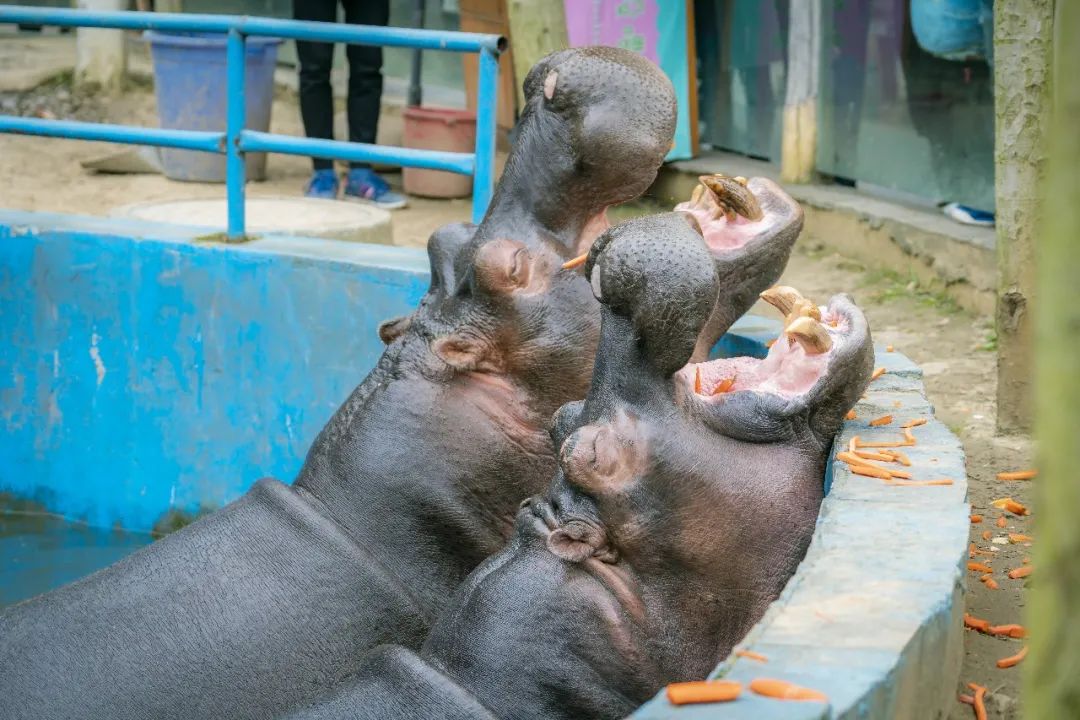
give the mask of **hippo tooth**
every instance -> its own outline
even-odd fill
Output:
[[[719,203],[731,208],[738,214],[752,221],[757,221],[763,218],[764,214],[757,199],[749,189],[732,178],[721,175],[704,175],[699,177],[699,181],[709,189]]]
[[[785,331],[786,335],[800,344],[806,353],[815,355],[827,352],[832,346],[832,340],[827,330],[817,321],[811,317],[803,316],[793,321]]]
[[[691,196],[690,203],[692,207],[698,207],[700,203],[705,190],[705,187],[699,183],[694,189]]]
[[[792,287],[777,285],[766,290],[760,293],[759,297],[776,308],[786,317],[791,313],[797,303],[805,300],[799,291]]]
[[[749,184],[747,178],[741,176],[737,176],[733,178],[736,182],[745,187]]]
[[[784,324],[785,328],[789,327],[795,320],[801,317],[808,317],[820,322],[822,318],[820,310],[814,303],[804,298],[799,298],[794,304],[791,310],[785,319]]]

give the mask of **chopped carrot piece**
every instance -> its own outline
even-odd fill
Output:
[[[912,463],[905,453],[898,450],[889,451],[896,459],[902,465],[910,467]]]
[[[880,453],[865,451],[857,451],[853,454],[860,458],[870,460],[876,460],[886,462],[894,462],[895,459],[891,456]]]
[[[1033,565],[1027,565],[1008,571],[1007,576],[1011,579],[1021,579],[1030,576],[1033,570]]]
[[[992,578],[992,573],[985,573],[984,575],[980,576],[979,580],[983,582],[987,580]]]
[[[1009,497],[995,499],[991,504],[997,508],[1016,515],[1026,515],[1028,511],[1025,506]]]
[[[1025,645],[1019,652],[1014,655],[1000,659],[996,663],[997,667],[1003,669],[1010,668],[1020,663],[1026,656],[1028,649]]]
[[[894,350],[894,346],[892,345],[887,345],[886,348],[886,352],[893,352]]]
[[[977,514],[972,514],[970,517],[971,524],[978,524],[982,522],[984,516]]]
[[[904,442],[887,442],[865,443],[860,441],[857,446],[859,448],[866,448],[873,449],[888,448],[907,447],[912,443]]]
[[[993,533],[989,530],[987,530],[983,532],[981,536],[984,541],[989,541],[991,538]]]
[[[873,372],[870,379],[872,381],[877,379],[884,375],[887,370],[883,367],[877,367]]]
[[[964,704],[969,705],[974,705],[974,697],[970,695],[964,694],[958,694],[958,701]]]
[[[1034,539],[1031,537],[1023,534],[1013,533],[1009,533],[1008,536],[1010,543],[1017,543],[1030,542]]]
[[[907,445],[913,446],[917,444],[916,440],[912,433],[910,428],[904,428],[903,433]]]
[[[735,383],[736,377],[732,375],[732,377],[723,379],[716,387],[711,394],[715,395],[729,392]]]
[[[989,621],[972,616],[967,613],[964,613],[963,618],[963,623],[965,627],[979,631],[984,633],[989,631],[990,625]]]
[[[573,269],[585,264],[588,257],[588,253],[584,253],[566,262],[562,265],[562,269]]]
[[[857,416],[854,409],[851,409],[845,414],[844,419],[847,420],[856,420]]]
[[[890,414],[888,414],[883,416],[876,418],[870,421],[869,424],[872,427],[879,427],[884,426],[890,424],[893,420],[893,416]]]
[[[974,558],[975,556],[976,551],[976,547],[974,543],[970,543],[969,546],[969,558]]]
[[[701,373],[700,366],[696,366],[695,371],[694,392],[698,394],[702,393],[702,388]]]
[[[997,479],[1005,481],[1022,480],[1027,480],[1035,478],[1037,476],[1037,472],[1034,468],[1029,470],[997,473]]]
[[[891,478],[888,484],[908,486],[950,486],[954,484],[954,480],[946,478],[927,480],[908,480]]]
[[[755,660],[763,663],[768,662],[768,658],[764,655],[750,650],[743,649],[741,650],[736,650],[735,655],[739,657]]]
[[[988,550],[976,549],[970,554],[972,558],[976,555],[989,556],[995,556],[995,553]]]
[[[925,418],[918,418],[907,421],[900,426],[903,429],[912,428],[924,425],[929,421]]]
[[[995,524],[1000,528],[1004,528],[1007,524],[1006,519],[1004,515],[1000,515],[997,519]]]
[[[666,693],[668,700],[675,705],[698,703],[727,702],[737,699],[742,689],[741,683],[733,681],[712,680],[710,681],[699,681],[672,683],[667,686]]]
[[[992,573],[992,568],[982,563],[974,562],[967,562],[967,570],[988,573]]]
[[[968,683],[969,687],[975,691],[973,705],[976,716],[976,720],[987,720],[987,715],[984,702],[984,697],[987,691],[987,687],[972,683]]]
[[[750,690],[757,694],[781,700],[809,700],[823,702],[828,702],[828,698],[823,692],[799,686],[786,681],[766,678],[757,678],[750,683]]]
[[[884,480],[891,480],[892,478],[891,474],[886,470],[866,465],[851,465],[850,469],[852,473],[868,477],[872,477]]]
[[[1018,639],[1023,639],[1026,635],[1026,630],[1022,625],[1016,624],[1007,624],[1005,625],[991,626],[988,633],[995,635],[1006,635],[1011,638]]]
[[[988,589],[995,590],[999,589],[999,584],[992,578],[990,578],[984,581],[983,581],[985,585]]]

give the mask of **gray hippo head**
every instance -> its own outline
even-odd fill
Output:
[[[808,546],[820,503],[827,452],[845,413],[869,384],[873,349],[865,318],[846,296],[838,295],[822,308],[803,302],[765,359],[737,358],[689,363],[704,326],[717,315],[714,304],[741,297],[742,284],[724,285],[715,254],[683,213],[636,220],[609,230],[595,245],[584,268],[602,308],[602,330],[592,382],[585,400],[564,405],[555,416],[551,437],[560,449],[559,468],[547,492],[522,503],[511,545],[479,567],[463,586],[452,607],[431,632],[423,653],[499,716],[516,714],[528,705],[527,717],[622,717],[668,682],[702,678],[757,620],[793,572]]]

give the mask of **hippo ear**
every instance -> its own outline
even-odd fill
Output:
[[[408,330],[412,323],[412,314],[401,316],[385,321],[378,326],[378,335],[384,344],[389,345]]]
[[[477,339],[460,333],[452,333],[434,340],[432,347],[433,353],[457,371],[464,372],[496,372],[500,370],[500,365],[495,360],[489,347]]]

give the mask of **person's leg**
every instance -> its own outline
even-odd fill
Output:
[[[383,53],[380,46],[347,45],[347,54],[349,65],[348,110],[349,138],[350,142],[374,143],[376,139],[383,83],[382,72]],[[353,24],[384,26],[388,24],[389,14],[389,0],[342,0],[346,23]],[[369,167],[364,163],[353,163],[352,167]]]
[[[306,136],[321,139],[333,139],[333,99],[330,79],[333,59],[333,43],[295,41],[299,63],[299,97],[302,119]],[[293,0],[293,17],[298,20],[335,22],[337,10],[336,0]],[[315,170],[332,169],[333,163],[329,159],[312,158]]]

